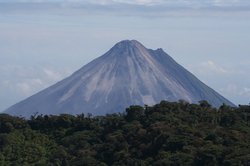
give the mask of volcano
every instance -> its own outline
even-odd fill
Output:
[[[231,106],[235,105],[198,79],[192,74],[180,65],[161,49],[152,50],[147,48],[135,40],[125,40],[118,43],[114,46],[105,54],[89,63],[68,77],[46,89],[16,104],[5,111],[7,113],[13,115],[28,117],[36,113],[41,114],[61,114],[65,113],[70,114],[90,113],[94,115],[103,115],[109,113],[115,113],[124,111],[127,106],[134,105],[154,105],[162,100],[173,101],[184,100],[191,103],[197,103],[201,100],[207,100],[213,107],[218,107],[224,103]]]

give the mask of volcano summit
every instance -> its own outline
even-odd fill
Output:
[[[145,48],[142,44],[135,40],[125,40],[118,43],[106,53],[100,57],[87,64],[67,78],[44,90],[9,108],[4,112],[14,115],[19,115],[27,117],[36,113],[41,114],[59,114],[66,113],[70,114],[91,113],[94,115],[103,115],[107,113],[112,113],[124,111],[127,106],[134,105],[154,105],[162,100],[173,101],[177,101],[182,99],[191,103],[196,103],[201,100],[206,100],[216,108],[224,103],[233,107],[234,105],[215,91],[200,81],[192,74],[176,62],[166,53],[161,49],[154,50]]]

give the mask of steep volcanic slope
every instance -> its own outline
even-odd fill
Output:
[[[162,100],[175,101],[182,99],[192,103],[196,103],[201,100],[207,100],[214,106],[218,107],[223,103],[234,106],[233,104],[200,81],[193,75],[177,63],[161,49],[153,50],[145,48],[142,44],[134,40],[126,40],[118,43],[105,54],[86,65],[69,77],[46,89],[13,106],[6,110],[7,113],[14,115],[21,115],[27,117],[37,112],[40,114],[56,114],[67,113],[71,114],[90,113],[96,115],[124,111],[127,106],[136,104],[141,105],[147,104],[152,105]]]

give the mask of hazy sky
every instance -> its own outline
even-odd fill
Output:
[[[248,104],[250,100],[250,79],[249,75],[250,67],[250,0],[244,0],[0,0],[0,111],[64,78],[95,58],[102,55],[117,42],[126,39],[136,39],[150,49],[162,48],[178,62],[211,87],[236,104]]]

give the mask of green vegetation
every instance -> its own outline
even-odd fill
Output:
[[[224,105],[217,109],[213,108],[205,101],[201,101],[199,105],[194,104],[190,104],[184,101],[176,102],[170,102],[162,101],[161,103],[151,107],[130,106],[124,114],[114,114],[96,117],[92,117],[90,114],[86,116],[83,114],[75,116],[65,114],[58,116],[39,115],[28,120],[3,114],[0,115],[0,166],[10,165],[17,166],[77,166],[94,166],[92,165],[105,166],[109,165],[118,166],[125,166],[129,165],[136,166],[150,165],[155,166],[172,166],[195,165],[199,166],[204,165],[212,166],[217,165],[235,166],[242,165],[250,165],[250,106],[245,105],[238,108],[234,108]]]

